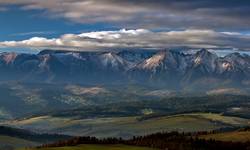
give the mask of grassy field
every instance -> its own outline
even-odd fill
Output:
[[[124,145],[90,145],[84,144],[86,145],[82,145],[71,147],[66,147],[50,148],[44,148],[38,150],[156,150],[156,149],[141,147],[130,146]],[[30,150],[37,150],[35,149],[27,149]],[[25,150],[27,150],[26,148]]]
[[[224,116],[220,114],[212,113],[193,113],[195,114],[190,114],[188,115],[193,115],[197,117],[201,117],[200,118],[211,120],[209,121],[219,122],[230,125],[235,126],[244,126],[248,124],[249,124],[249,120],[237,117]]]
[[[20,147],[33,146],[37,145],[37,143],[25,140],[18,138],[7,136],[1,136],[0,134],[0,148],[1,150],[1,146],[8,145],[15,147],[15,148]]]
[[[239,142],[243,142],[250,141],[250,131],[234,131],[236,132],[221,133],[206,135],[200,136],[200,138],[209,139],[213,139],[221,141],[228,141]]]
[[[220,114],[204,113],[195,113],[191,114],[185,114],[169,116],[158,117],[141,120],[140,116],[128,117],[99,118],[87,119],[77,119],[73,118],[57,117],[45,116],[16,121],[8,122],[7,124],[31,130],[50,132],[48,133],[54,132],[72,135],[90,136],[103,137],[130,137],[134,135],[143,135],[161,131],[176,131],[185,132],[202,131],[207,130],[205,131],[213,130],[226,127],[237,126],[244,126],[248,124],[249,120],[235,117],[224,116]]]

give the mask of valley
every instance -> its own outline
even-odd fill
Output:
[[[0,150],[250,150],[250,0],[141,0],[0,0]]]
[[[164,131],[169,132],[176,131],[180,133],[185,133],[236,130],[250,125],[250,89],[247,84],[249,70],[244,68],[250,64],[249,56],[235,53],[224,57],[219,57],[208,51],[203,49],[193,54],[187,54],[171,51],[156,51],[140,52],[122,51],[117,53],[109,52],[83,52],[79,53],[75,52],[45,50],[36,55],[31,55],[7,53],[1,54],[2,63],[1,69],[8,72],[14,69],[21,73],[18,79],[11,75],[6,80],[4,75],[0,76],[5,81],[0,81],[0,125],[30,131],[36,134],[56,134],[74,136],[94,136],[100,138],[112,137],[128,139],[135,136],[142,136]],[[3,139],[10,139],[19,147],[47,143],[44,141],[35,141],[28,139],[0,134]],[[215,135],[204,135],[204,139],[214,138],[219,139],[232,139],[230,134],[222,133]],[[66,81],[63,71],[70,71]],[[248,136],[247,132],[237,134],[241,137]],[[224,68],[226,62],[234,68]],[[97,74],[103,75],[99,79],[95,78]],[[6,57],[12,59],[5,62]],[[6,143],[11,146],[14,143]],[[244,80],[238,81],[239,77]],[[79,83],[74,82],[75,78]],[[242,69],[246,71],[240,73]],[[80,68],[80,72],[76,73]]]
[[[250,98],[248,89],[234,88],[236,89],[228,88],[212,89],[209,91],[200,92],[190,91],[178,91],[171,89],[137,85],[98,85],[94,86],[89,85],[59,84],[41,84],[14,82],[10,82],[8,83],[1,83],[0,86],[1,101],[0,114],[0,120],[6,120],[26,118],[45,115],[60,116],[71,116],[75,114],[75,117],[85,118],[104,117],[121,117],[142,115],[147,114],[154,115],[168,115],[179,114],[189,112],[208,112],[223,113],[230,116],[236,116],[246,118],[250,118],[249,114]]]
[[[184,114],[168,116],[152,117],[147,119],[139,116],[125,117],[116,117],[98,118],[82,119],[78,119],[74,117],[61,117],[43,116],[20,120],[6,122],[5,125],[21,128],[42,133],[54,133],[70,135],[75,136],[92,136],[104,138],[105,137],[117,137],[130,138],[134,136],[151,134],[156,132],[167,131],[190,132],[205,131],[209,131],[222,129],[227,128],[238,128],[248,126],[250,125],[250,120],[237,117],[233,117],[225,116],[219,114],[205,113],[193,113],[191,114]]]

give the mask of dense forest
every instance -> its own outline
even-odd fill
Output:
[[[248,142],[226,142],[213,140],[211,139],[207,140],[199,138],[200,135],[213,134],[216,132],[222,132],[220,131],[213,131],[209,132],[202,132],[188,133],[168,132],[164,132],[152,134],[144,136],[142,136],[134,137],[128,140],[125,140],[121,138],[109,138],[99,139],[95,137],[76,137],[69,140],[64,140],[51,144],[46,144],[42,145],[37,148],[53,147],[74,146],[81,144],[124,144],[128,145],[148,147],[166,150],[249,150],[250,148],[250,141]],[[247,128],[243,129],[240,130],[243,131],[250,130]]]
[[[179,114],[199,112],[204,112],[223,113],[224,115],[240,117],[245,118],[250,118],[250,109],[249,111],[250,103],[250,96],[236,95],[214,95],[210,96],[206,95],[204,96],[179,96],[159,98],[147,96],[141,97],[135,97],[131,96],[129,100],[125,101],[121,101],[119,100],[120,96],[115,98],[119,101],[114,102],[109,102],[108,104],[98,103],[97,105],[85,106],[80,106],[76,108],[72,109],[53,110],[45,112],[34,113],[26,118],[30,118],[37,117],[44,115],[49,115],[55,117],[77,117],[83,119],[97,117],[123,117],[132,116],[143,115],[141,110],[147,109],[151,109],[153,112],[153,114],[145,116],[141,119],[146,119],[152,117],[167,116]],[[234,111],[231,109],[237,107],[242,108],[238,111]]]

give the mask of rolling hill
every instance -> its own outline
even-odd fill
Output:
[[[249,142],[250,140],[250,131],[233,131],[233,132],[217,133],[205,135],[200,136],[200,138],[203,138],[208,140],[211,139],[219,141],[224,141],[241,142]]]
[[[48,148],[39,148],[39,150],[83,150],[81,149],[88,150],[129,150],[127,149],[132,150],[157,150],[157,149],[142,147],[133,146],[121,145],[92,145],[94,144],[90,145],[85,144],[85,145],[74,146],[68,147],[64,147]],[[38,150],[34,148],[35,149],[27,149],[30,150]],[[20,150],[22,150],[21,148]]]
[[[63,117],[43,116],[20,120],[6,122],[6,125],[27,129],[32,131],[36,131],[50,133],[55,133],[71,135],[78,136],[85,136],[108,137],[119,137],[128,138],[133,136],[149,134],[157,132],[166,131],[192,132],[201,131],[207,131],[218,130],[222,128],[231,128],[247,126],[249,125],[249,120],[237,117],[224,116],[219,114],[203,113],[194,113],[190,114],[184,114],[168,116],[152,117],[133,116],[129,117],[113,117],[81,119],[73,117]]]

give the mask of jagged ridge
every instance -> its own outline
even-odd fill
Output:
[[[249,84],[250,78],[250,57],[247,55],[242,55],[238,53],[233,53],[223,57],[219,57],[215,54],[203,49],[194,54],[184,54],[180,52],[168,50],[162,51],[133,51],[111,52],[83,52],[55,51],[45,50],[36,55],[30,54],[4,53],[0,54],[0,69],[1,73],[0,78],[2,80],[17,80],[25,82],[54,82],[69,83],[73,82],[91,84],[106,84],[117,83],[121,84],[134,83],[138,83],[171,86],[178,86],[191,83],[205,79],[227,80],[233,83],[242,84]]]

